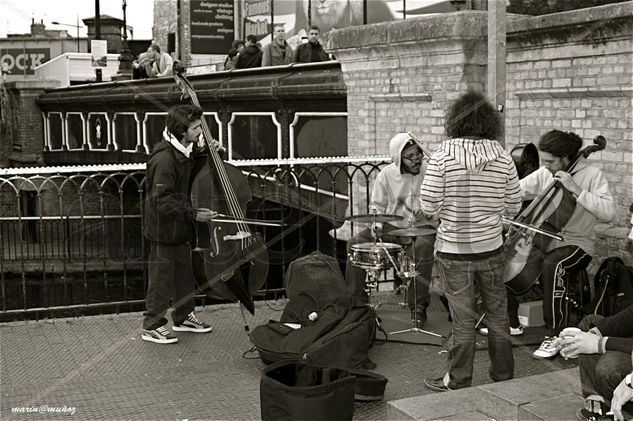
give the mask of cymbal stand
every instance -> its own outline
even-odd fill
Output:
[[[413,247],[412,258],[412,262],[407,268],[403,268],[402,274],[405,278],[408,283],[413,283],[414,302],[417,297],[417,289],[416,285],[417,283],[415,279],[419,272],[416,271],[417,262],[415,254],[415,248],[416,238],[417,237],[413,236],[411,246]],[[390,334],[397,334],[410,332],[413,333],[422,333],[441,338],[446,338],[442,335],[434,332],[421,329],[417,327],[417,311],[413,310],[413,315],[414,313],[413,327],[406,329],[393,332],[390,332]]]

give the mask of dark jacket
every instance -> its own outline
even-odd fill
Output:
[[[299,45],[296,49],[293,56],[293,62],[306,63],[313,62],[312,57],[312,49],[316,48],[318,51],[319,60],[315,60],[314,62],[327,61],[329,60],[329,57],[319,42],[312,44],[308,42]]]
[[[595,325],[599,330],[603,337],[609,337],[606,343],[606,349],[628,353],[633,352],[633,305],[625,308],[618,313],[596,321]]]
[[[256,45],[248,45],[244,50],[238,57],[235,68],[237,69],[252,68],[261,67],[262,59],[262,50]]]
[[[163,138],[156,146],[149,158],[147,165],[145,185],[146,190],[144,235],[151,241],[172,245],[182,244],[192,239],[192,222],[197,214],[190,204],[189,189],[194,160],[186,157]]]

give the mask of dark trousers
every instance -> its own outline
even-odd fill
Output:
[[[433,255],[434,251],[435,235],[429,235],[416,237],[414,245],[407,243],[408,237],[397,237],[388,234],[396,228],[388,224],[384,224],[382,238],[383,242],[403,245],[408,256],[412,257],[414,246],[417,263],[415,268],[419,274],[415,279],[415,292],[413,284],[408,287],[407,300],[408,307],[412,310],[419,308],[426,308],[429,304],[429,290],[431,279],[434,259]],[[345,276],[348,289],[356,296],[366,300],[367,296],[365,290],[366,271],[353,265],[348,257]],[[374,242],[374,240],[369,229],[365,229],[352,237],[348,243],[348,256],[351,249],[354,244]]]
[[[593,394],[602,396],[606,400],[611,400],[614,390],[627,374],[632,371],[631,354],[617,351],[608,351],[604,354],[581,354],[579,361],[580,377],[583,396],[586,397]]]
[[[566,301],[568,282],[573,281],[572,277],[587,267],[592,258],[577,246],[565,246],[553,250],[545,254],[542,266],[541,281],[543,292],[543,317],[550,336],[557,336],[564,327],[563,323],[567,320],[567,308]],[[518,312],[519,304],[517,299],[512,293],[508,291],[508,311],[510,326],[515,327],[519,326]]]
[[[144,313],[143,328],[150,330],[168,324],[165,315],[170,305],[170,301],[173,297],[172,305],[174,309],[171,315],[174,324],[181,324],[190,312],[194,311],[194,298],[195,290],[191,259],[191,249],[189,243],[173,246],[158,243],[150,241],[149,270],[149,276],[148,289],[146,297],[146,312]]]
[[[475,325],[477,320],[476,293],[480,294],[486,315],[489,332],[487,337],[490,362],[489,375],[493,381],[501,381],[511,379],[514,374],[514,360],[512,346],[510,339],[507,311],[507,298],[503,275],[506,256],[501,252],[490,257],[476,260],[459,260],[437,257],[439,275],[449,306],[453,324],[452,328],[453,344],[449,352],[449,387],[453,389],[470,387],[472,383],[473,367],[475,352]]]

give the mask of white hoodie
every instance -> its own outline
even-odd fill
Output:
[[[596,240],[594,228],[597,219],[608,224],[615,216],[615,209],[613,199],[609,189],[608,181],[599,168],[590,164],[585,158],[580,158],[573,172],[572,178],[583,190],[576,201],[577,205],[569,220],[560,233],[564,237],[565,243],[554,239],[549,243],[547,252],[568,245],[575,245],[582,248],[584,252],[590,255],[594,254],[594,244]],[[525,199],[532,199],[544,190],[553,180],[553,175],[546,167],[542,167],[520,180],[521,192]]]
[[[404,148],[411,138],[407,133],[399,133],[391,139],[389,148],[392,162],[381,170],[377,177],[372,190],[370,210],[379,213],[395,214],[403,216],[405,220],[389,223],[398,227],[410,227],[409,219],[414,218],[413,212],[420,208],[419,197],[419,190],[423,180],[427,165],[424,160],[419,174],[403,173],[401,169],[401,155]]]
[[[497,141],[486,139],[457,139],[445,140],[431,158],[421,190],[421,207],[427,215],[439,216],[440,220],[435,247],[438,252],[454,254],[475,254],[493,251],[503,245],[501,215],[512,217],[519,212],[521,205],[520,190],[515,165],[509,153],[503,149]]]

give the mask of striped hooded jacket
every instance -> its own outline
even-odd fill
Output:
[[[421,207],[425,214],[439,217],[440,221],[436,239],[435,251],[453,254],[477,254],[495,250],[503,245],[501,215],[512,217],[520,211],[521,200],[519,183],[515,165],[509,153],[495,140],[483,139],[466,139],[456,138],[444,141],[430,160],[422,186],[420,199]]]

